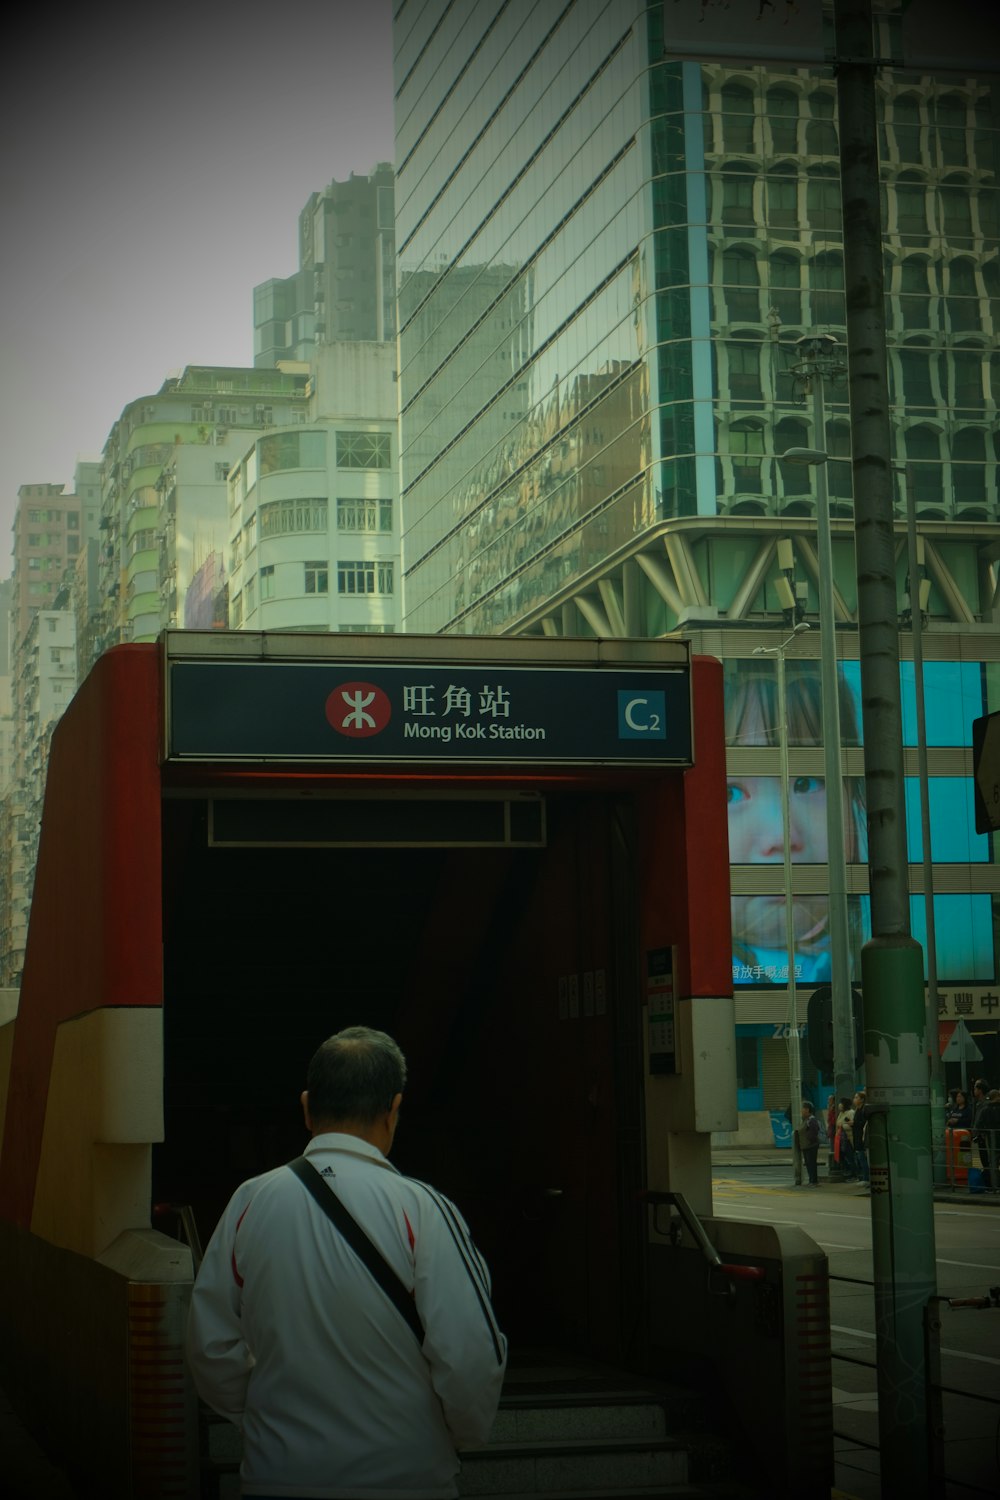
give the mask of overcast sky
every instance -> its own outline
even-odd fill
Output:
[[[0,578],[10,574],[10,528],[21,483],[71,483],[77,456],[97,456],[126,403],[159,388],[168,374],[188,364],[253,364],[252,287],[297,267],[297,217],[311,192],[393,156],[390,0],[289,0],[281,7],[254,0],[177,0],[168,7],[34,9],[7,43],[8,76],[0,99],[4,272],[0,297]]]

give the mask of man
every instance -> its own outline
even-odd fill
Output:
[[[188,1358],[198,1392],[214,1410],[243,1428],[242,1493],[246,1496],[340,1500],[370,1496],[433,1500],[456,1495],[457,1448],[486,1442],[497,1409],[506,1361],[506,1342],[491,1311],[489,1274],[453,1204],[432,1189],[399,1173],[388,1162],[406,1079],[405,1059],[394,1041],[383,1033],[354,1026],[331,1037],[312,1057],[301,1102],[311,1139],[305,1157],[320,1174],[319,1195],[333,1190],[403,1284],[419,1316],[418,1336],[294,1171],[284,1166],[244,1183],[236,1192],[209,1243],[194,1287],[188,1331]]]
[[[990,1086],[984,1078],[975,1080],[973,1091],[972,1139],[978,1144],[981,1165],[984,1175],[984,1181],[989,1185],[991,1175],[990,1148],[990,1137],[986,1132],[988,1123],[984,1117],[988,1114]]]
[[[870,1183],[870,1175],[867,1150],[867,1121],[866,1092],[860,1089],[853,1096],[854,1112],[852,1126],[852,1140],[856,1168],[859,1180],[867,1187]]]

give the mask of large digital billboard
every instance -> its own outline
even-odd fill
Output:
[[[779,776],[758,773],[760,760],[731,754],[727,787],[732,874],[733,985],[777,987],[789,981],[784,887],[754,888],[753,867],[783,864],[782,796]],[[938,975],[942,981],[993,983],[995,976],[993,897],[968,878],[933,899]],[[727,745],[737,750],[780,745],[777,671],[774,659],[730,659],[725,666]],[[970,746],[972,720],[984,712],[984,672],[977,662],[932,662],[925,665],[925,721],[929,748]],[[975,833],[971,777],[930,775],[928,782],[932,860],[938,865],[975,867],[992,859],[992,841]],[[822,774],[790,774],[788,789],[789,837],[793,864],[823,865],[827,862],[826,783]],[[796,892],[793,900],[794,972],[797,983],[821,983],[831,978],[829,904],[826,892]],[[822,746],[822,696],[818,662],[792,659],[785,664],[788,745],[791,750]],[[863,776],[844,776],[844,844],[848,866],[863,866],[867,859],[867,811]],[[849,661],[838,668],[842,745],[853,748],[862,745],[859,664]],[[870,902],[853,877],[847,903],[853,974],[860,975],[860,949],[870,935]],[[906,778],[904,812],[910,863],[922,860],[919,782]],[[901,667],[903,738],[908,747],[918,742],[912,663]],[[910,899],[912,934],[926,949],[926,910],[922,894]],[[739,761],[745,760],[754,774],[744,774]]]

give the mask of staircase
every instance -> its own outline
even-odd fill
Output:
[[[463,1451],[458,1493],[465,1500],[612,1500],[758,1500],[762,1492],[737,1481],[734,1474],[746,1471],[747,1457],[719,1432],[718,1415],[701,1391],[649,1381],[579,1358],[546,1351],[516,1351],[508,1368],[500,1409],[488,1445]],[[204,1410],[206,1421],[202,1500],[237,1500],[240,1438],[236,1429]]]
[[[678,1500],[682,1497],[713,1497],[717,1500],[753,1500],[755,1492],[733,1478],[743,1459],[712,1425],[709,1404],[700,1392],[639,1379],[588,1361],[536,1353],[516,1356],[508,1370],[501,1405],[488,1446],[463,1451],[459,1490],[462,1499],[481,1496],[496,1500],[572,1500],[603,1500],[608,1497]]]

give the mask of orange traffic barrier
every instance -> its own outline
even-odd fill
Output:
[[[948,1182],[965,1184],[968,1179],[968,1171],[972,1163],[971,1140],[971,1132],[966,1129],[947,1128],[945,1132]]]

